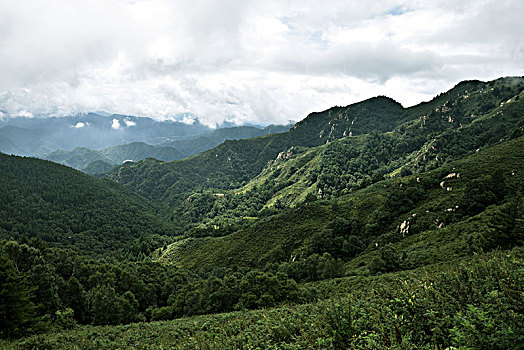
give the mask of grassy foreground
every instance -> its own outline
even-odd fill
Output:
[[[458,264],[453,262],[426,268],[372,277],[367,287],[351,290],[350,283],[341,283],[340,297],[302,305],[287,305],[266,310],[246,311],[186,318],[171,321],[100,327],[86,326],[51,334],[38,335],[15,342],[0,342],[0,347],[8,349],[205,349],[366,349],[442,349],[449,348],[472,349],[484,348],[499,349],[517,349],[524,341],[524,249],[519,247],[509,251],[499,251],[475,256]]]

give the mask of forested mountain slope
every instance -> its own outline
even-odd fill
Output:
[[[52,348],[91,347],[123,347],[130,343],[147,347],[185,347],[234,348],[246,345],[270,344],[276,347],[323,347],[341,349],[353,346],[386,348],[396,346],[411,349],[469,345],[474,348],[484,348],[495,342],[503,348],[516,348],[522,328],[522,245],[524,241],[523,221],[524,136],[520,136],[428,172],[382,181],[340,197],[306,203],[295,209],[282,210],[276,215],[222,238],[189,239],[157,251],[157,262],[93,261],[65,250],[8,242],[0,242],[0,276],[10,299],[1,299],[0,306],[16,299],[16,309],[27,313],[16,320],[7,319],[0,334],[4,337],[48,330],[56,331],[13,342],[0,342],[5,348],[31,348],[44,346]],[[78,326],[76,322],[101,325],[141,322],[122,326],[104,327]],[[146,321],[164,320],[200,314],[208,315],[165,322],[142,323]],[[45,317],[31,319],[32,308]],[[23,298],[10,295],[15,288]],[[16,330],[23,320],[27,328]],[[15,282],[14,275],[26,282]],[[234,310],[238,312],[215,314]]]
[[[286,154],[272,162],[254,179],[241,189],[244,196],[259,196],[269,190],[272,194],[263,198],[267,201],[261,203],[266,206],[275,204],[277,199],[282,206],[293,206],[305,200],[308,195],[320,198],[332,198],[366,186],[383,178],[406,175],[436,168],[451,161],[472,153],[523,132],[524,101],[516,96],[502,106],[494,109],[489,113],[470,122],[462,124],[464,119],[459,116],[433,114],[405,124],[389,133],[373,133],[369,135],[341,139],[324,146],[306,150],[298,148],[290,149]],[[270,184],[279,184],[276,188]]]
[[[380,97],[309,116],[289,132],[230,142],[184,160],[167,163],[152,159],[126,164],[110,173],[110,179],[97,180],[69,168],[45,161],[0,155],[0,239],[0,268],[0,279],[3,287],[0,302],[0,337],[9,339],[44,332],[18,341],[0,341],[0,347],[15,348],[154,348],[237,348],[241,347],[302,348],[491,348],[518,348],[522,331],[522,270],[524,235],[524,78],[505,78],[490,82],[466,81],[429,102],[405,109],[389,98]]]
[[[291,266],[287,273],[293,276],[292,266],[301,264],[313,255],[327,252],[336,259],[350,260],[363,253],[370,253],[389,243],[402,242],[402,249],[407,255],[403,258],[415,267],[423,266],[432,262],[442,261],[456,254],[461,255],[468,249],[467,235],[490,234],[491,227],[496,227],[498,219],[488,207],[492,205],[500,205],[516,195],[521,195],[524,188],[524,137],[520,137],[486,149],[466,158],[428,172],[422,172],[398,179],[384,180],[350,194],[329,201],[319,200],[302,204],[294,209],[281,210],[280,214],[263,218],[244,228],[222,237],[213,237],[224,233],[216,229],[194,230],[195,237],[185,238],[156,253],[159,261],[174,262],[183,267],[201,267],[208,265],[229,267],[244,266],[263,268],[267,264],[291,262]],[[514,198],[521,211],[515,215],[522,217],[521,197]],[[428,248],[437,243],[440,251]],[[426,249],[423,258],[417,249]]]
[[[341,128],[335,128],[336,132],[329,134],[322,138],[330,123],[326,118],[343,115],[354,114],[358,120],[354,129],[355,134],[370,132],[376,127],[386,130],[390,130],[399,124],[399,119],[405,116],[399,104],[387,98],[375,98],[344,108],[334,108],[324,112],[312,114],[303,121],[296,124],[290,132],[269,135],[247,140],[227,141],[215,148],[185,160],[165,164],[152,161],[145,161],[123,166],[112,173],[110,177],[154,200],[164,199],[170,202],[175,202],[180,199],[180,194],[185,194],[197,188],[235,188],[246,182],[260,172],[269,161],[277,157],[279,153],[295,146],[311,147],[323,144],[327,141],[342,136],[345,130]],[[356,119],[351,119],[343,125],[353,132],[351,124]],[[148,180],[154,176],[158,179],[153,189]],[[385,116],[380,121],[379,115]]]
[[[428,158],[433,152],[431,141],[447,133],[446,139],[456,139],[466,125],[475,124],[490,116],[493,111],[511,101],[515,102],[524,87],[524,78],[507,78],[489,82],[464,82],[444,94],[440,95],[430,102],[406,109],[394,101],[383,97],[375,98],[342,108],[336,107],[321,113],[311,114],[288,132],[239,141],[228,141],[215,148],[184,160],[167,163],[148,160],[122,166],[111,173],[110,178],[151,199],[172,207],[179,204],[197,190],[208,189],[218,191],[239,188],[261,173],[271,162],[303,152],[305,147],[319,146],[343,138],[346,142],[360,145],[352,150],[361,155],[367,151],[369,156],[354,169],[352,164],[342,166],[353,168],[350,172],[357,174],[356,178],[350,181],[345,180],[334,189],[327,188],[318,176],[310,179],[326,194],[331,191],[337,193],[348,187],[359,186],[372,180],[373,174],[387,174],[401,168],[405,160],[411,156],[415,159],[416,152],[430,153],[420,162],[414,162],[407,167],[406,171],[422,167],[434,167],[446,161],[475,151],[474,145],[467,145],[465,149],[458,148],[457,152],[444,158]],[[515,129],[520,121],[517,114],[509,123],[485,126],[494,130],[484,130],[489,140],[480,139],[475,143],[481,146],[505,136],[510,128]],[[352,154],[346,154],[341,159],[350,160],[356,157]],[[396,161],[389,159],[393,151]],[[326,167],[336,169],[326,162]],[[371,136],[354,137],[367,134]],[[336,181],[341,181],[340,175]]]
[[[85,255],[114,255],[119,252],[130,257],[147,254],[151,248],[162,244],[163,236],[171,234],[170,228],[157,215],[155,206],[132,192],[107,180],[98,180],[73,169],[47,161],[0,154],[0,238],[20,240],[38,237],[53,246],[71,248]]]

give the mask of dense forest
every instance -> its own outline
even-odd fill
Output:
[[[0,238],[19,241],[36,240],[46,242],[49,246],[68,248],[81,252],[85,256],[99,256],[118,255],[127,259],[147,257],[159,243],[165,241],[172,232],[170,225],[164,222],[157,212],[157,206],[135,194],[122,188],[107,180],[98,180],[64,166],[47,161],[0,154],[0,166],[2,173],[0,180]]]
[[[68,167],[37,159],[0,155],[0,337],[0,347],[18,349],[77,348],[319,348],[350,349],[518,348],[524,342],[523,281],[524,248],[524,78],[502,78],[491,82],[467,81],[425,103],[408,108],[382,96],[345,107],[336,107],[308,116],[289,131],[244,140],[228,141],[203,153],[171,162],[151,159],[125,164],[96,179]]]

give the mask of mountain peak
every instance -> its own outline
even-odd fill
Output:
[[[322,112],[317,112],[309,114],[305,119],[295,125],[292,130],[294,132],[311,139],[311,145],[317,145],[329,142],[342,137],[359,135],[369,133],[375,131],[383,132],[392,130],[397,126],[404,122],[406,117],[403,106],[398,102],[391,98],[384,96],[376,96],[366,100],[343,107],[336,106]]]
[[[400,103],[392,98],[389,97],[384,95],[377,95],[379,96],[372,97],[362,101],[356,104],[367,103],[389,103],[395,105],[399,105],[397,106],[403,107]]]

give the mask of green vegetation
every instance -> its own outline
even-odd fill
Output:
[[[140,349],[161,348],[195,348],[218,349],[257,348],[279,348],[283,349],[324,348],[336,349],[365,348],[429,349],[453,347],[460,348],[480,348],[511,349],[520,347],[523,332],[522,295],[517,291],[522,289],[524,252],[520,249],[478,256],[458,264],[451,262],[434,270],[417,270],[407,273],[388,274],[366,279],[365,287],[349,284],[339,288],[340,296],[309,304],[284,306],[265,310],[209,315],[166,322],[139,323],[113,327],[84,327],[43,336],[35,336],[13,343],[3,344],[7,348],[27,349],[42,348],[105,348],[112,349],[132,347]],[[352,281],[348,278],[340,281]]]
[[[0,307],[2,311],[3,337],[11,338],[40,330],[53,330],[72,327],[78,324],[110,325],[144,321],[171,319],[178,317],[273,306],[285,302],[300,303],[314,299],[314,289],[299,285],[285,274],[245,269],[213,269],[196,271],[176,268],[149,261],[118,261],[108,258],[95,260],[63,248],[48,248],[42,241],[32,240],[26,244],[13,241],[0,241],[2,296]]]
[[[124,166],[112,172],[110,177],[154,200],[162,200],[169,205],[178,204],[190,194],[199,189],[232,189],[241,186],[257,175],[266,167],[268,162],[277,158],[280,152],[284,152],[292,147],[309,147],[318,146],[336,138],[342,137],[344,133],[363,134],[376,129],[383,131],[393,130],[403,120],[410,117],[403,112],[399,104],[387,98],[376,98],[343,108],[337,107],[321,113],[313,113],[288,132],[268,135],[246,140],[227,141],[215,148],[184,160],[167,163],[144,161]],[[347,120],[334,128],[338,131],[322,138],[331,123],[328,118],[343,118],[353,114],[359,121]],[[148,179],[157,178],[154,188]],[[389,118],[379,118],[384,115]]]
[[[51,246],[71,248],[85,255],[98,256],[119,254],[127,258],[135,258],[147,256],[153,250],[169,240],[173,232],[169,224],[164,223],[156,213],[156,206],[133,193],[107,180],[97,180],[75,170],[47,161],[0,154],[0,167],[1,171],[0,184],[0,239],[23,240],[38,239],[48,242]]]
[[[375,251],[375,243],[381,245],[398,242],[429,231],[424,240],[436,240],[441,230],[446,230],[446,241],[455,245],[449,254],[460,254],[464,246],[456,246],[456,242],[471,224],[471,217],[490,206],[500,204],[522,191],[524,178],[517,174],[524,174],[524,152],[515,151],[524,149],[524,138],[520,137],[478,152],[471,156],[428,172],[397,179],[383,180],[365,188],[329,201],[319,200],[291,209],[284,210],[276,215],[262,218],[223,237],[189,237],[157,252],[159,260],[171,262],[181,266],[200,267],[207,265],[232,266],[238,265],[263,268],[267,263],[278,263],[305,258],[311,254],[328,252],[335,258],[351,259],[367,247],[367,251]],[[339,229],[330,229],[337,220],[345,222]],[[491,217],[491,210],[479,217]],[[469,208],[476,202],[474,212]],[[480,197],[475,197],[472,192],[478,193]],[[202,229],[194,232],[207,232]]]
[[[406,109],[388,98],[376,98],[343,108],[336,107],[321,113],[313,113],[288,132],[248,140],[228,141],[216,148],[187,159],[166,164],[148,160],[122,166],[111,173],[110,178],[155,201],[160,201],[166,206],[174,209],[171,219],[187,226],[186,210],[180,211],[180,205],[196,192],[223,193],[236,189],[247,197],[230,196],[232,203],[220,200],[207,216],[220,217],[258,216],[257,212],[278,203],[283,207],[294,206],[303,202],[308,194],[323,198],[335,197],[353,190],[357,190],[386,177],[430,170],[475,152],[479,148],[488,147],[524,128],[522,120],[523,102],[515,97],[524,87],[523,81],[508,78],[487,83],[475,82],[462,83],[453,89],[430,102]],[[205,215],[198,208],[199,214],[194,222],[199,222]],[[488,104],[491,109],[479,109],[479,104]],[[331,135],[328,145],[324,139],[327,133]],[[343,137],[354,131],[353,137]],[[384,117],[377,122],[380,112]],[[225,226],[213,221],[212,225]],[[304,148],[319,145],[323,147]],[[353,125],[353,117],[358,118]],[[376,129],[387,132],[378,133]]]
[[[467,81],[427,102],[407,109],[384,96],[310,115],[289,132],[224,143],[215,148],[183,160],[165,163],[151,158],[112,169],[107,178],[97,180],[63,166],[28,158],[0,156],[0,265],[2,330],[0,347],[25,349],[54,348],[241,348],[424,349],[517,348],[524,342],[523,283],[524,249],[524,121],[523,78],[505,78],[491,82]]]

